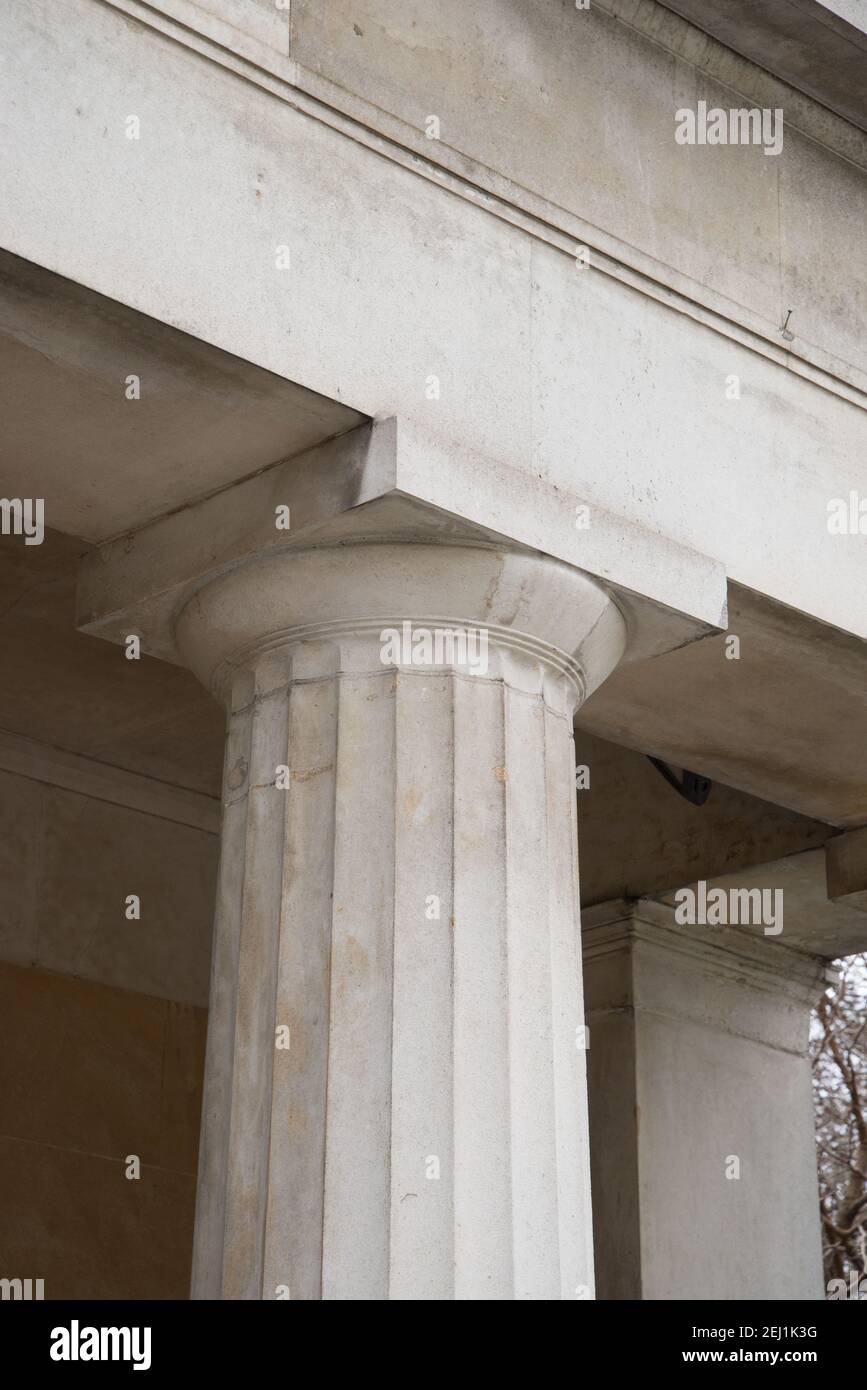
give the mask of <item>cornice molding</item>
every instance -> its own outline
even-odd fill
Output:
[[[233,652],[222,661],[212,680],[212,688],[216,697],[226,703],[226,692],[238,670],[255,665],[259,658],[303,644],[314,643],[340,650],[342,646],[360,645],[369,653],[381,647],[383,630],[392,629],[399,633],[405,626],[416,632],[470,632],[475,625],[464,618],[445,615],[419,614],[410,618],[400,613],[377,617],[312,623],[270,633],[265,639]],[[567,720],[571,732],[573,712],[585,700],[587,680],[581,663],[551,644],[495,623],[484,623],[483,629],[487,642],[499,652],[515,655],[562,681],[570,697],[562,707],[546,702],[549,714]],[[471,674],[456,661],[425,665],[424,671],[406,663],[342,668],[337,674],[354,678],[401,674],[405,676],[428,674],[434,670],[479,684],[505,684],[517,695],[528,693],[510,678],[508,662],[495,661],[496,675]],[[294,684],[326,678],[323,673],[300,678]]]
[[[579,246],[590,248],[590,266],[862,409],[867,409],[867,372],[804,340],[786,346],[780,341],[780,327],[754,313],[441,142],[430,142],[424,133],[298,64],[287,56],[225,23],[187,0],[163,0],[159,6],[140,0],[99,0],[103,4],[157,32],[385,158],[459,196],[574,259]],[[760,105],[785,106],[788,124],[813,141],[867,171],[867,135],[807,96],[739,56],[652,0],[593,0],[610,20],[625,23],[740,96]]]

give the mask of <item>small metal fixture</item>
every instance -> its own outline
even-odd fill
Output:
[[[703,805],[708,799],[712,786],[712,781],[703,776],[684,769],[680,778],[668,764],[654,756],[647,755],[649,760],[671,786],[685,799],[692,804],[698,806]]]
[[[789,321],[791,317],[793,310],[789,309],[787,313],[786,318],[782,326],[781,331],[782,337],[789,342],[794,341],[794,335],[788,328]]]

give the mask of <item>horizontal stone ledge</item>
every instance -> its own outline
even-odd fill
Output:
[[[0,771],[140,812],[217,835],[220,828],[221,807],[219,800],[194,791],[111,765],[12,733],[0,730]]]

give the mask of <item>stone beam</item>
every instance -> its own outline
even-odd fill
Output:
[[[867,131],[867,36],[863,6],[851,6],[851,20],[816,0],[660,0],[665,9],[672,10],[737,53],[778,76],[854,124]],[[860,25],[855,19],[856,8],[861,11]]]
[[[726,894],[758,891],[779,908],[773,937],[791,949],[831,960],[867,949],[867,920],[858,900],[856,885],[861,881],[856,872],[846,879],[832,867],[832,859],[827,850],[833,839],[826,842],[826,846],[792,854],[774,861],[719,875],[706,874],[703,880],[687,885],[696,893],[700,881],[705,883],[704,894],[719,890]],[[660,901],[674,908],[679,889],[659,895]],[[833,900],[829,900],[829,887],[853,887],[853,894],[841,893]],[[852,864],[858,864],[853,852]],[[840,836],[837,843],[849,837]]]
[[[826,843],[826,861],[827,891],[829,899],[843,907],[854,908],[867,913],[867,825],[833,837]]]

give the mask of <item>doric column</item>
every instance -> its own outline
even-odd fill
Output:
[[[592,1296],[593,1280],[575,823],[573,709],[618,661],[626,639],[621,613],[598,585],[557,560],[480,545],[369,543],[268,554],[203,583],[176,618],[176,649],[228,708],[223,834],[213,968],[193,1285],[193,1297],[244,1299],[555,1299]]]
[[[674,905],[644,900],[602,904],[583,911],[584,974],[589,1035],[588,1054],[597,1294],[602,1299],[820,1299],[823,1295],[814,1123],[808,1045],[811,1010],[830,978],[826,962],[789,948],[760,929],[678,925]]]

